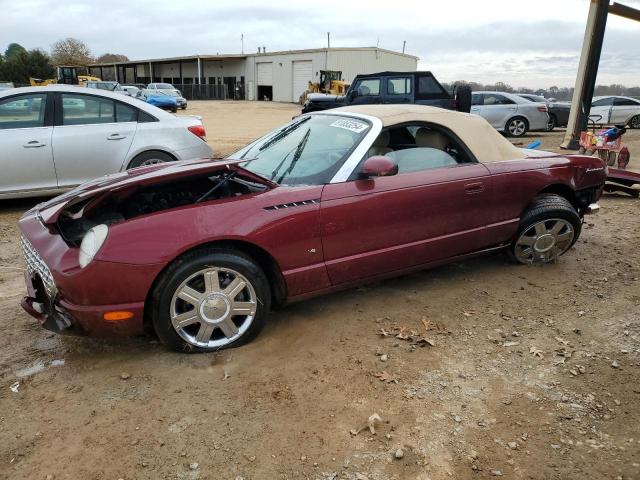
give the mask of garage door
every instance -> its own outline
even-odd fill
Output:
[[[293,61],[293,102],[298,102],[301,94],[308,89],[308,84],[312,79],[312,61]]]
[[[262,62],[257,64],[257,86],[273,86],[273,62]]]

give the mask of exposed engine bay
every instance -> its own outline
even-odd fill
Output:
[[[68,206],[61,214],[57,222],[58,231],[69,245],[78,246],[86,232],[93,227],[100,224],[112,225],[138,217],[161,211],[193,204],[261,192],[269,188],[264,185],[242,178],[235,173],[226,171],[213,175],[201,175],[164,181],[148,185],[136,185],[122,190],[105,193]]]

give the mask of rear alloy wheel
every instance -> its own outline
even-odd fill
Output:
[[[223,251],[205,251],[177,262],[169,269],[155,292],[160,298],[153,315],[154,327],[160,339],[170,348],[181,351],[206,352],[243,344],[255,337],[262,327],[268,313],[270,292],[266,277],[253,261],[239,252]]]
[[[533,202],[521,218],[519,231],[512,244],[510,252],[514,260],[522,264],[549,263],[554,261],[569,250],[579,237],[581,230],[581,223],[580,216],[570,202],[563,197],[554,194],[550,194],[539,198]]]
[[[557,124],[557,119],[555,115],[549,115],[549,120],[547,124],[547,129],[545,129],[549,132],[552,131],[556,128]]]
[[[174,161],[174,158],[167,154],[163,152],[159,151],[151,151],[147,152],[144,152],[135,157],[130,163],[128,168],[130,169],[142,166],[147,166],[162,163]]]
[[[508,136],[515,137],[520,137],[526,134],[528,130],[528,126],[527,122],[524,118],[520,117],[516,117],[509,120],[506,125],[505,130]]]
[[[630,128],[636,129],[640,129],[640,115],[635,115],[634,118],[633,116],[629,122],[629,124]]]

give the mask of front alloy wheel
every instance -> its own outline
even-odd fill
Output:
[[[250,282],[237,271],[225,268],[207,268],[197,272],[186,279],[175,292],[171,301],[171,322],[177,334],[190,345],[208,349],[222,348],[230,344],[242,336],[250,327],[255,317],[257,306],[256,292]]]
[[[572,246],[575,234],[573,226],[568,220],[556,218],[539,221],[532,225],[521,234],[515,243],[514,254],[517,261],[524,264],[539,263],[548,263],[553,261],[568,250]]]

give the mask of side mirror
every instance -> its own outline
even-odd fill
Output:
[[[347,98],[349,101],[353,101],[357,96],[357,91],[354,89],[350,89],[347,94]]]
[[[377,156],[372,156],[366,159],[361,169],[360,174],[361,178],[379,177],[396,175],[398,172],[398,165],[394,160],[386,156]]]

